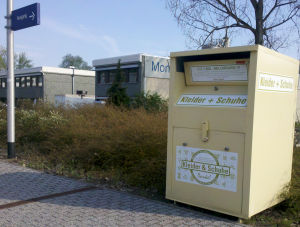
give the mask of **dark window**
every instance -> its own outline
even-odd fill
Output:
[[[31,77],[27,76],[29,77],[26,77],[26,87],[30,87],[31,85]]]
[[[117,70],[109,70],[105,71],[98,71],[96,74],[96,82],[102,84],[112,84],[115,79],[115,75],[116,77]],[[122,80],[125,82],[130,83],[136,83],[138,80],[138,69],[136,68],[132,68],[134,69],[121,69]]]
[[[102,72],[98,71],[96,73],[96,83],[100,84],[101,82],[101,73]]]
[[[43,83],[42,76],[39,76],[38,75],[37,80],[38,87],[42,87],[43,85]]]
[[[25,77],[21,77],[21,87],[25,87],[26,85],[26,81],[25,80],[26,78]]]
[[[15,80],[15,87],[20,87],[20,77],[16,77]]]
[[[129,82],[129,76],[128,69],[122,69],[122,71],[121,72],[123,81],[127,83]]]
[[[108,71],[101,71],[101,83],[103,84],[108,83],[109,78],[108,77]]]
[[[109,72],[109,83],[113,83],[115,79],[116,74],[116,70],[113,70]]]
[[[109,83],[109,71],[105,71],[104,73],[105,83]]]
[[[129,76],[128,83],[136,83],[138,80],[138,69],[136,68],[132,68],[130,69],[129,70],[129,74],[128,72]]]
[[[97,79],[97,83],[102,84],[109,83],[109,76],[108,71],[97,71],[96,75]]]
[[[6,80],[7,79],[4,78],[0,79],[1,84],[0,85],[1,88],[6,88]]]
[[[35,76],[33,77],[31,77],[31,85],[32,87],[36,87],[37,85],[37,77]]]

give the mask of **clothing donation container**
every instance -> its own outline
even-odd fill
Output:
[[[291,179],[295,111],[296,105],[296,92],[298,77],[299,61],[259,45],[210,49],[171,53],[171,67],[168,130],[168,142],[166,196],[168,199],[239,217],[247,218],[282,201],[281,193],[286,189]]]

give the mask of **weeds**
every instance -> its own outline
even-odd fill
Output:
[[[28,160],[32,160],[32,163],[44,163],[37,165],[43,169],[52,170],[58,173],[71,172],[89,177],[95,173],[101,171],[107,173],[104,178],[112,178],[112,173],[125,183],[129,185],[145,188],[151,188],[163,192],[164,190],[166,158],[167,130],[167,112],[151,113],[141,108],[137,109],[122,109],[111,106],[86,105],[73,109],[67,109],[50,107],[44,104],[40,104],[31,109],[23,108],[18,108],[16,112],[16,139],[18,147],[18,155]],[[2,110],[0,113],[0,131],[5,132],[6,128],[5,115]],[[0,143],[4,147],[6,142],[5,133],[1,133],[0,138]]]

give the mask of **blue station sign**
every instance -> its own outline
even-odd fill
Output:
[[[20,30],[26,28],[38,25],[40,24],[40,4],[38,3],[34,3],[34,4],[23,7],[16,10],[12,11],[11,25],[11,29],[14,31]]]

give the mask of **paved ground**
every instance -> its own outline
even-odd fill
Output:
[[[108,189],[93,188],[87,183],[66,178],[43,173],[5,162],[0,160],[0,226],[56,226],[159,226],[244,226],[239,224],[213,216],[190,210],[173,205],[151,200],[123,192],[116,191]],[[73,191],[78,189],[82,189],[82,191]]]

